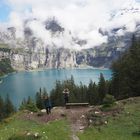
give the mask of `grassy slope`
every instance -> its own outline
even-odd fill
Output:
[[[133,136],[132,133],[138,131],[136,130],[140,130],[140,97],[136,98],[134,99],[136,100],[130,101],[124,101],[126,102],[124,110],[120,115],[114,118],[110,117],[108,124],[101,127],[101,131],[99,132],[97,128],[94,127],[86,129],[83,133],[78,133],[79,139],[82,140],[139,140],[140,136]],[[25,121],[21,119],[19,119],[19,113],[14,116],[8,119],[6,124],[0,125],[0,140],[6,140],[11,136],[16,133],[19,133],[27,131],[34,133],[38,132],[39,134],[43,136],[41,140],[47,140],[45,139],[52,140],[70,140],[70,135],[71,131],[68,124],[66,120],[57,121],[51,122],[47,124],[41,124],[36,122],[30,121]]]
[[[12,119],[9,121],[9,123],[1,125],[0,128],[0,140],[6,140],[14,134],[23,133],[26,131],[32,133],[38,133],[42,136],[41,140],[47,140],[45,139],[52,140],[68,140],[70,139],[70,135],[69,133],[70,131],[67,124],[65,120],[51,122],[47,124],[40,124],[32,121],[28,121],[22,120],[17,118],[17,114],[16,116],[8,119]]]
[[[132,135],[133,132],[140,131],[140,99],[139,97],[133,101],[129,102],[129,100],[125,106],[124,111],[120,116],[115,119],[111,118],[110,117],[109,122],[106,126],[102,126],[101,129],[100,133],[97,128],[88,128],[85,132],[81,134],[80,132],[79,136],[80,140],[138,140],[140,139],[140,135],[138,136],[136,136]]]

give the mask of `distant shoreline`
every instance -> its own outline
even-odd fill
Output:
[[[18,70],[17,73],[20,72],[37,72],[49,70],[71,70],[82,69],[80,70],[85,69],[99,70],[111,70],[108,68],[103,68],[89,67],[76,67],[74,68],[49,68],[41,69],[43,68],[39,69],[27,70]]]
[[[99,70],[111,70],[109,68],[97,67],[88,66],[86,67],[80,67],[66,68],[40,68],[31,70],[27,70],[19,69],[21,70],[16,70],[13,72],[6,74],[2,76],[0,76],[0,78],[4,78],[11,74],[15,74],[21,72],[39,72],[49,70],[74,70],[79,69],[83,70],[81,69],[85,70],[83,69],[87,70],[85,69]]]

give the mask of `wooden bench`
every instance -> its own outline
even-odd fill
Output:
[[[77,107],[75,108],[80,107],[88,107],[89,105],[89,103],[66,103],[66,109],[74,108]]]

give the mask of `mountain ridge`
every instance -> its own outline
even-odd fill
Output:
[[[12,66],[16,69],[20,69],[27,70],[41,68],[71,68],[80,67],[84,65],[87,66],[98,67],[109,68],[112,62],[118,58],[131,44],[131,39],[134,33],[138,38],[140,35],[140,24],[137,22],[136,28],[134,32],[128,31],[125,25],[121,26],[117,26],[109,31],[103,28],[99,28],[99,32],[102,36],[107,37],[107,42],[99,45],[93,46],[88,44],[88,40],[79,38],[73,35],[71,31],[63,27],[55,17],[52,17],[41,23],[36,18],[32,18],[24,21],[24,27],[22,33],[22,37],[18,37],[19,30],[15,27],[9,27],[0,29],[0,44],[6,44],[11,51],[7,53],[0,49],[0,54],[1,58],[10,58]],[[139,8],[131,7],[128,9],[122,9],[116,13],[112,16],[112,20],[116,18],[118,15],[123,16],[130,12],[133,14],[140,12]],[[35,32],[33,26],[38,24],[42,26],[39,31],[42,35],[40,35],[44,38],[40,38],[37,32]],[[0,45],[1,47],[2,49],[2,45]]]

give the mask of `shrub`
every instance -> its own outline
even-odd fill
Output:
[[[114,104],[115,100],[114,96],[110,95],[111,94],[106,94],[105,98],[103,100],[103,104],[108,107],[109,106],[113,104]]]
[[[131,134],[134,136],[139,136],[140,138],[140,130],[136,131]]]
[[[23,100],[21,105],[20,106],[19,110],[27,110],[33,112],[37,112],[38,110],[37,106],[36,105],[33,100],[29,97],[27,101],[25,100]]]
[[[26,109],[32,112],[37,112],[38,110],[38,109],[34,103],[31,103],[26,105]]]
[[[88,118],[89,125],[97,126],[101,126],[104,125],[105,120],[106,120],[104,116],[101,115],[103,114],[98,113],[100,114],[96,114],[93,110],[93,112],[90,112],[87,116],[87,120]]]
[[[115,101],[115,100],[114,96],[107,94],[106,94],[105,98],[103,100],[103,104],[100,109],[103,111],[110,111],[114,105]]]

